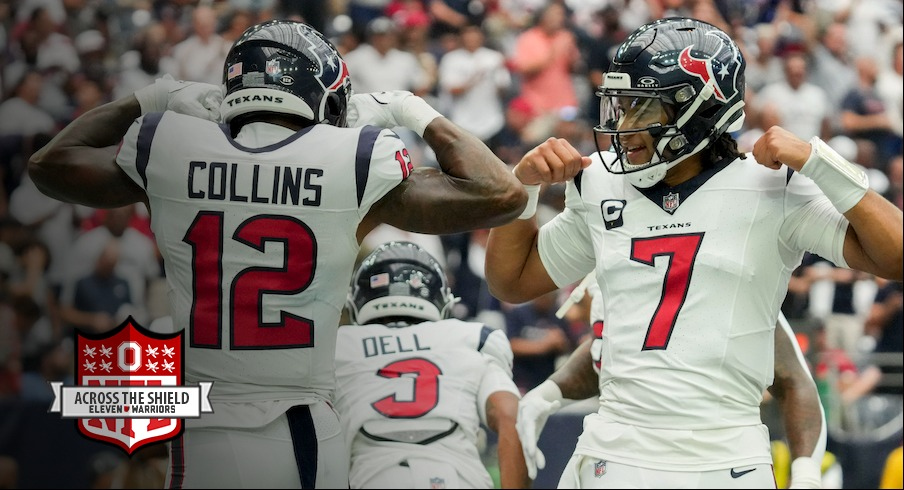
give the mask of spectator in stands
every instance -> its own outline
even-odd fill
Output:
[[[134,308],[128,281],[115,273],[120,259],[121,244],[119,238],[109,237],[102,247],[100,255],[97,259],[93,271],[87,275],[76,280],[72,287],[71,294],[64,291],[61,303],[61,312],[64,320],[68,325],[82,329],[92,333],[104,333],[115,327],[130,314]]]
[[[516,384],[523,393],[535,387],[544,381],[555,371],[558,357],[569,354],[575,347],[575,339],[571,339],[570,321],[558,318],[555,314],[559,306],[559,291],[552,291],[526,303],[515,306],[505,313],[507,334],[509,338],[514,356],[513,375]]]
[[[461,48],[446,54],[441,60],[439,70],[440,99],[446,109],[445,114],[454,122],[478,137],[492,147],[494,138],[502,129],[505,124],[503,105],[503,98],[511,84],[511,77],[505,65],[504,54],[485,46],[485,34],[479,25],[468,25],[461,29]]]
[[[188,38],[174,46],[171,58],[165,71],[169,72],[175,79],[209,83],[218,85],[222,83],[222,68],[225,61],[225,57],[231,45],[216,32],[217,14],[211,7],[202,3],[195,7],[191,14],[192,22],[192,33]]]
[[[811,83],[807,82],[808,73],[808,61],[806,55],[798,48],[794,48],[783,56],[784,80],[767,85],[757,94],[756,98],[760,113],[760,126],[764,129],[778,125],[783,127],[805,141],[817,135],[827,140],[831,133],[829,123],[830,108],[825,91]]]
[[[883,285],[878,290],[873,304],[866,320],[865,332],[877,340],[873,352],[897,354],[897,362],[877,362],[881,367],[883,374],[891,374],[900,376],[902,372],[901,358],[904,347],[904,312],[901,307],[904,303],[904,290],[900,281],[883,281]],[[898,385],[890,389],[892,393],[902,394],[902,386]]]
[[[398,27],[393,20],[386,17],[379,17],[368,24],[366,32],[366,41],[350,52],[345,57],[356,93],[364,93],[395,90],[407,90],[419,95],[424,95],[429,88],[429,79],[417,59],[412,53],[397,49],[399,38]]]
[[[129,295],[121,302],[130,304],[134,307],[133,314],[139,323],[145,323],[146,294],[148,281],[160,276],[160,266],[157,259],[156,246],[152,240],[130,225],[135,209],[134,204],[103,211],[103,224],[80,235],[71,246],[71,251],[66,261],[67,269],[60,301],[65,305],[75,305],[76,282],[88,276],[94,271],[101,253],[113,237],[119,239],[120,244],[115,269],[116,275],[128,282]],[[112,315],[116,310],[107,308],[103,310]]]
[[[840,116],[841,126],[847,135],[856,140],[864,139],[872,142],[876,149],[876,162],[879,168],[885,168],[894,154],[900,152],[901,146],[901,141],[892,130],[892,119],[889,114],[892,108],[886,107],[885,101],[880,95],[877,89],[876,83],[878,75],[878,68],[875,58],[865,56],[857,59],[856,64],[858,79],[857,85],[847,93],[842,102]]]
[[[161,23],[151,23],[142,30],[136,37],[132,49],[123,54],[119,59],[120,71],[118,75],[118,79],[113,92],[113,99],[118,99],[131,94],[135,91],[149,85],[164,74],[160,67],[161,58],[169,47],[166,41],[166,29]]]
[[[876,82],[876,91],[886,108],[890,122],[891,130],[897,137],[899,153],[901,146],[901,140],[904,135],[904,42],[900,38],[894,46],[891,61],[891,66],[881,69]]]
[[[521,95],[537,117],[553,115],[563,107],[578,107],[579,103],[571,75],[581,67],[581,57],[574,34],[568,28],[568,13],[564,4],[559,2],[550,2],[547,6],[538,12],[534,26],[529,28],[519,35],[510,62],[520,81]]]
[[[819,40],[812,48],[812,66],[810,81],[824,90],[827,94],[830,109],[834,112],[839,109],[844,98],[848,92],[856,86],[857,80],[856,73],[853,69],[847,41],[848,31],[846,24],[840,21],[835,21],[825,27]]]

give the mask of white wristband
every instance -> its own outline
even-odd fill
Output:
[[[401,110],[397,122],[415,132],[422,137],[428,124],[438,117],[443,117],[440,113],[431,107],[426,101],[419,97],[415,96],[409,96],[404,99],[401,104]]]
[[[528,195],[527,205],[522,213],[518,218],[522,220],[531,218],[536,214],[541,187],[540,183],[535,185],[523,185]]]
[[[811,153],[807,161],[801,169],[799,173],[813,180],[839,212],[844,213],[848,211],[861,200],[869,188],[867,175],[860,167],[846,160],[827,144],[817,137],[810,139]]]
[[[799,457],[794,460],[791,465],[791,480],[788,488],[822,488],[822,478],[821,463],[810,457]]]

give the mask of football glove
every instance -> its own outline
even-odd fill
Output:
[[[532,390],[525,394],[519,402],[516,423],[516,429],[520,440],[529,478],[536,479],[538,469],[545,469],[545,457],[538,447],[537,443],[540,435],[549,417],[561,408],[563,399],[560,388],[552,380],[547,380]]]
[[[160,112],[168,110],[216,122],[220,121],[220,106],[224,96],[223,86],[197,82],[178,81],[168,74],[163,77],[159,78],[152,84],[135,92],[135,96],[138,100],[141,107],[142,115],[152,112]]]
[[[371,125],[387,129],[401,126],[412,130],[422,137],[426,127],[432,120],[442,115],[421,98],[407,91],[391,91],[360,94],[353,95],[350,99],[347,119],[349,127],[358,127],[366,125]]]

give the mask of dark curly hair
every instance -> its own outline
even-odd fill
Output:
[[[727,132],[725,132],[704,150],[702,155],[704,166],[712,166],[714,163],[726,158],[737,159],[735,158],[746,159],[746,154],[739,151],[737,141]]]

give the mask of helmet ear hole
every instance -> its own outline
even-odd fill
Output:
[[[346,126],[346,120],[345,107],[342,103],[340,95],[334,92],[327,94],[326,106],[325,111],[324,118],[332,124],[338,126]]]

